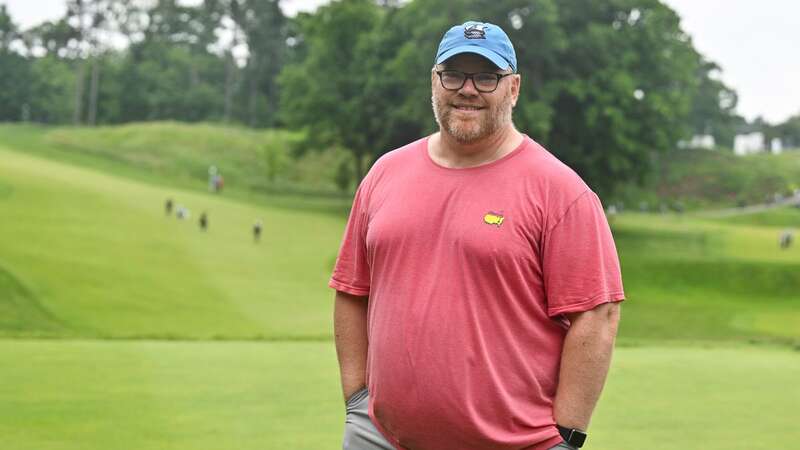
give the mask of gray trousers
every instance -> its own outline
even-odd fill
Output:
[[[369,395],[366,387],[354,393],[347,401],[346,406],[346,417],[343,444],[343,450],[394,450],[394,448],[382,435],[375,427],[368,415],[368,407]],[[562,443],[549,450],[578,450],[566,443]]]
[[[347,401],[346,408],[346,414],[345,429],[343,443],[343,450],[394,450],[394,448],[375,427],[368,415],[368,406],[369,396],[366,386],[351,396]]]

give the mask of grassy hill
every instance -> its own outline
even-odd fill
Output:
[[[667,339],[682,339],[696,337],[711,339],[757,339],[762,338],[800,342],[800,294],[796,289],[800,282],[800,250],[795,246],[783,251],[779,248],[778,239],[783,227],[745,225],[740,218],[713,221],[675,215],[656,215],[628,214],[614,220],[613,226],[622,264],[626,291],[631,301],[625,305],[625,319],[622,326],[622,336]],[[783,217],[784,210],[775,210],[761,215]]]
[[[174,122],[148,122],[90,128],[62,127],[47,127],[36,125],[0,124],[0,143],[28,153],[153,183],[206,191],[209,166],[216,166],[224,177],[226,188],[239,196],[247,195],[250,200],[266,194],[312,194],[319,197],[347,198],[349,194],[340,192],[335,180],[341,164],[350,165],[350,155],[340,149],[326,149],[322,151],[303,150],[301,134],[280,130],[255,130],[238,126],[213,124],[190,124]]]
[[[10,292],[11,302],[0,303],[6,311],[2,322],[14,325],[0,330],[0,334],[51,334],[58,329],[70,335],[99,337],[268,338],[312,338],[329,335],[329,293],[325,285],[342,230],[342,218],[326,214],[254,206],[205,193],[161,188],[0,149],[0,180],[14,191],[0,200],[6,218],[0,226],[0,292]],[[185,222],[164,215],[163,205],[167,196],[188,207],[195,215]],[[256,245],[249,232],[256,219],[264,220],[263,240]],[[209,213],[210,227],[206,233],[198,229],[195,219],[203,210]]]
[[[728,150],[677,149],[656,158],[656,171],[643,188],[631,188],[621,194],[629,209],[638,209],[640,201],[646,203],[651,210],[658,210],[662,204],[671,208],[679,204],[688,209],[716,208],[764,203],[773,199],[775,194],[788,195],[800,187],[800,151],[787,151],[779,155],[761,154],[737,156]]]
[[[346,217],[304,207],[320,198],[271,195],[267,203],[247,196],[208,194],[203,173],[186,177],[188,189],[160,185],[147,180],[182,180],[183,161],[204,159],[187,151],[186,125],[156,124],[152,136],[119,140],[122,149],[107,167],[107,155],[81,151],[82,167],[70,164],[75,154],[46,142],[81,135],[84,148],[103,148],[130,131],[125,127],[107,130],[40,130],[40,136],[26,128],[0,150],[0,204],[9,219],[0,223],[0,290],[4,295],[1,335],[28,335],[133,338],[315,339],[330,338],[330,292],[326,285]],[[743,219],[710,220],[678,215],[622,214],[613,220],[628,297],[621,333],[623,339],[779,340],[790,341],[800,338],[800,296],[793,288],[800,284],[799,249],[780,250],[776,243],[781,229],[770,225],[779,222],[783,228],[791,221],[795,210],[777,210]],[[246,133],[229,146],[239,150],[216,154],[220,167],[245,167],[241,156],[258,140]],[[160,139],[159,161],[169,176],[150,171],[137,151]],[[166,197],[188,207],[194,215],[187,222],[164,216],[163,206]],[[252,223],[260,218],[265,224],[263,243],[254,244],[249,233]],[[201,232],[194,221],[203,210],[210,215],[210,231]],[[224,138],[197,151],[201,154],[225,143]],[[344,199],[321,199],[342,210]],[[199,124],[197,134],[221,132]],[[143,133],[145,124],[131,128]],[[164,130],[179,129],[171,135]]]

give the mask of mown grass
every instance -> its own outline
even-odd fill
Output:
[[[15,285],[24,287],[24,297],[15,286],[13,298],[26,298],[63,324],[71,335],[91,337],[234,338],[305,338],[330,336],[330,297],[326,283],[342,230],[343,217],[257,206],[205,193],[160,188],[0,149],[0,181],[14,188],[13,194],[0,199],[5,218],[0,223],[0,266]],[[1,335],[51,335],[56,331],[42,320],[26,320],[32,308],[3,297],[6,319],[19,325],[0,330]],[[180,221],[164,213],[164,201],[169,196],[193,212],[191,220]],[[249,230],[256,219],[264,220],[262,241],[255,245]],[[209,231],[201,233],[195,221],[202,210],[209,213]]]
[[[341,448],[344,413],[338,386],[336,358],[329,343],[268,343],[48,341],[0,341],[0,361],[25,361],[4,366],[0,394],[0,433],[5,450],[129,450],[265,449],[320,450]],[[795,426],[800,395],[796,382],[800,369],[799,353],[784,349],[733,346],[716,348],[648,346],[618,348],[603,398],[595,414],[587,448],[595,450],[684,449],[725,450],[768,450],[793,447],[800,437],[800,428]]]
[[[800,249],[794,247],[784,251],[778,247],[776,230],[764,227],[739,225],[675,215],[655,215],[629,214],[614,219],[613,226],[623,269],[626,292],[630,300],[624,307],[625,318],[621,328],[622,337],[650,339],[755,340],[761,339],[791,342],[800,339],[800,294],[795,290],[800,283]]]

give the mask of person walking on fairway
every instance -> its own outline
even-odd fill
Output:
[[[202,231],[206,231],[208,227],[208,217],[207,212],[203,211],[199,218],[199,226],[201,230]]]
[[[263,226],[263,223],[260,219],[255,221],[253,225],[252,230],[253,238],[254,242],[258,243],[260,240],[261,235]]]
[[[357,191],[329,286],[335,289],[334,331],[346,412],[343,448],[349,450],[383,449],[438,450],[574,449],[583,445],[591,416],[607,376],[619,318],[619,304],[624,298],[618,255],[600,200],[578,175],[512,124],[512,112],[518,100],[521,81],[513,45],[500,27],[489,23],[469,22],[452,27],[442,38],[430,75],[433,111],[440,131],[383,155],[370,170]]]

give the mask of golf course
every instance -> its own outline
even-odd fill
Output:
[[[298,161],[285,152],[296,137],[286,133],[210,125],[160,122],[93,128],[0,125],[0,377],[0,450],[210,449],[272,449],[323,450],[340,448],[344,417],[332,331],[332,292],[327,283],[345,224],[351,194],[336,195],[322,180],[329,178],[338,154],[317,154]],[[783,230],[800,226],[800,208],[788,207],[715,219],[695,212],[669,213],[622,212],[609,217],[622,264],[626,294],[617,346],[607,385],[592,422],[587,448],[594,450],[750,450],[788,448],[800,441],[800,247],[779,248],[778,240]],[[208,192],[207,168],[215,164],[226,177],[223,193]],[[167,198],[191,212],[184,221],[164,211]],[[775,166],[800,168],[800,156],[788,153],[775,158]],[[264,224],[261,239],[255,243],[250,228],[258,219]],[[206,211],[209,229],[201,230],[196,221]]]

